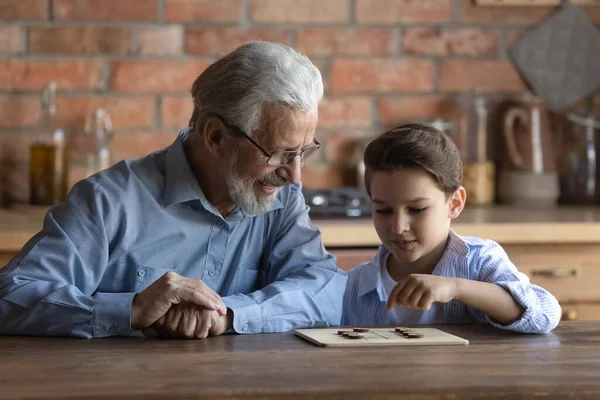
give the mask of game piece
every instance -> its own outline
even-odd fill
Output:
[[[369,328],[364,332],[358,333],[353,330],[324,328],[295,329],[294,334],[319,346],[324,347],[385,346],[403,346],[426,345],[468,345],[469,341],[465,339],[434,328],[413,328],[407,329],[399,327],[403,332],[402,334],[395,328],[384,327],[380,328]],[[338,332],[343,332],[341,336]]]
[[[348,339],[362,339],[364,336],[360,334],[356,333],[349,333],[347,336]]]
[[[369,329],[367,328],[355,327],[357,328],[353,328],[354,333],[355,332],[359,332],[364,333],[369,332]]]
[[[419,333],[410,333],[406,336],[410,339],[423,338],[424,336],[423,334]]]
[[[340,335],[344,335],[346,333],[350,333],[350,331],[348,330],[338,330],[337,334]]]

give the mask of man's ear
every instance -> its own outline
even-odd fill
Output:
[[[453,219],[457,218],[461,213],[464,208],[467,194],[465,188],[461,186],[450,196],[449,203],[449,218]]]
[[[200,132],[205,145],[208,150],[214,155],[218,155],[223,153],[224,146],[224,142],[227,136],[223,124],[217,119],[209,118],[204,125]]]

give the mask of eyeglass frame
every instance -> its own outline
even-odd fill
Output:
[[[317,151],[321,148],[321,144],[313,137],[313,144],[305,148],[298,151],[286,150],[280,151],[282,155],[286,153],[292,153],[295,155],[286,163],[273,165],[268,162],[275,157],[275,154],[271,154],[269,153],[246,133],[236,126],[228,123],[221,118],[218,118],[227,130],[233,131],[247,139],[251,143],[261,152],[267,157],[266,163],[271,166],[275,166],[279,167],[287,165],[293,161],[296,156],[300,156],[300,162],[303,164],[307,157],[302,158],[306,151],[314,149],[312,153],[310,153],[308,157],[312,156]],[[278,151],[273,152],[277,153]]]

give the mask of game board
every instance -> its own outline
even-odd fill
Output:
[[[372,346],[404,346],[427,345],[468,345],[469,341],[460,337],[452,335],[435,328],[409,328],[399,327],[377,328],[366,328],[357,327],[353,328],[340,328],[338,329],[330,328],[297,329],[293,332],[298,336],[315,344],[321,347],[349,347]]]

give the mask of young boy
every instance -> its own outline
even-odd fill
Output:
[[[528,276],[518,272],[500,245],[495,242],[474,237],[462,237],[450,230],[450,222],[459,216],[465,204],[466,192],[461,185],[462,165],[458,151],[452,140],[438,130],[423,124],[408,124],[386,132],[370,143],[365,152],[365,185],[372,202],[374,226],[382,243],[374,259],[351,270],[344,299],[343,325],[394,325],[477,322],[489,323],[498,328],[527,333],[547,333],[556,327],[561,317],[561,309],[556,299],[546,290],[529,282]]]

